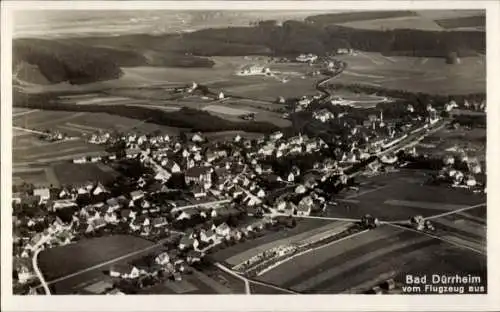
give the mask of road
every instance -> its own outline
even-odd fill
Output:
[[[198,207],[203,207],[207,206],[207,207],[215,205],[223,204],[232,202],[232,199],[226,199],[224,200],[220,200],[195,204],[178,207],[173,208],[171,211],[172,212],[182,211],[188,209]]]
[[[421,234],[450,244],[454,245],[458,247],[467,249],[484,256],[486,254],[484,251],[473,248],[469,246],[458,243],[430,233],[422,231],[418,231],[418,230],[412,228],[406,227],[392,223],[385,223],[386,225],[413,232]]]
[[[17,130],[31,133],[39,135],[48,136],[50,136],[50,134],[35,130],[24,128],[15,126],[11,127],[15,130]]]
[[[241,275],[240,275],[228,268],[219,263],[215,263],[215,266],[223,271],[244,282],[245,286],[245,294],[250,295],[251,293],[250,287],[249,280]]]
[[[354,222],[359,222],[362,220],[360,219],[344,218],[326,217],[318,216],[294,215],[290,215],[295,218],[312,219],[328,220],[335,221]],[[265,214],[265,216],[275,217],[276,216],[289,216],[288,214],[284,214],[277,213],[273,214]]]
[[[44,290],[46,295],[51,295],[50,289],[41,272],[41,271],[38,266],[38,254],[39,254],[41,250],[39,247],[35,252],[33,256],[32,261],[33,268]]]
[[[284,292],[291,294],[298,294],[300,293],[287,289],[286,289],[273,285],[263,282],[258,281],[251,279],[249,279],[242,275],[237,273],[234,271],[226,267],[220,263],[215,263],[215,266],[227,273],[243,281],[245,285],[245,294],[250,295],[251,295],[251,291],[250,286],[251,283],[271,288]]]

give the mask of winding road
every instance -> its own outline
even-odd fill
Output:
[[[32,258],[32,263],[35,273],[40,281],[41,285],[42,286],[44,290],[46,295],[51,295],[51,292],[49,287],[43,276],[43,275],[38,265],[38,254],[40,253],[41,249],[39,248],[37,249],[36,249],[34,254]]]

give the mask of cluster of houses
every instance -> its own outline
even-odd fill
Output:
[[[67,140],[71,138],[70,137],[61,132],[57,131],[53,131],[55,132],[46,132],[44,136],[43,134],[41,137],[41,139],[52,142],[57,141]]]
[[[295,60],[298,62],[307,63],[313,63],[318,60],[318,56],[314,54],[310,53],[306,54],[301,54],[298,56],[297,56]]]
[[[469,102],[467,99],[464,99],[462,103],[460,105],[454,100],[452,100],[445,104],[444,109],[447,112],[453,113],[453,111],[459,109],[470,110],[486,112],[486,102],[484,99],[480,101],[478,101],[474,100]]]

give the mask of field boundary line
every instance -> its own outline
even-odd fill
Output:
[[[31,109],[33,110],[23,111],[25,112],[20,112],[12,114],[12,116],[13,118],[22,116],[33,113],[39,111],[39,109]]]
[[[451,211],[439,214],[424,218],[425,220],[429,220],[438,218],[442,217],[459,213],[465,211],[480,207],[486,205],[486,203],[482,203],[480,204],[474,205],[461,208]]]
[[[354,194],[350,196],[345,197],[344,199],[350,199],[362,196],[363,195],[371,193],[382,189],[385,188],[389,187],[391,185],[387,184],[389,185],[384,185],[373,189],[358,193]]]
[[[464,245],[449,240],[426,232],[420,231],[410,228],[402,226],[392,223],[384,223],[390,226],[417,233],[439,240],[458,247],[470,250],[479,254],[486,256],[486,252]]]

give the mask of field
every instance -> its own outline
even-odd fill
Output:
[[[88,182],[100,181],[101,183],[105,184],[113,180],[118,174],[111,168],[106,165],[102,164],[81,164],[63,163],[61,164],[57,164],[53,166],[53,169],[58,181],[61,185],[79,185]]]
[[[133,130],[137,133],[145,134],[159,130],[165,134],[174,135],[178,134],[178,128],[174,128],[145,122],[139,120],[102,113],[75,112],[59,111],[41,111],[37,110],[32,113],[19,116],[14,116],[13,125],[19,127],[27,128],[42,131],[46,129],[53,131],[65,132],[69,135],[78,136],[82,136],[101,131],[129,131]]]
[[[429,274],[437,272],[444,272],[464,275],[468,273],[481,275],[485,278],[486,268],[486,262],[484,257],[433,238],[406,230],[389,226],[383,226],[378,229],[342,240],[296,258],[283,264],[259,277],[263,281],[277,284],[283,287],[306,293],[359,293],[365,291],[389,278],[395,278],[396,282],[403,282],[405,274]]]
[[[420,145],[417,145],[417,151],[424,153],[429,153],[433,155],[438,156],[463,149],[470,158],[474,157],[483,162],[485,161],[486,151],[485,152],[486,142],[486,129],[475,128],[470,130],[460,129],[455,130],[451,129],[443,129],[424,139]]]
[[[253,113],[253,111],[246,110],[227,107],[219,105],[209,105],[205,107],[204,106],[203,110],[210,112],[234,116],[238,116],[246,114]]]
[[[360,178],[360,184],[359,191],[348,191],[340,194],[337,206],[329,206],[326,214],[330,217],[359,218],[366,214],[370,214],[384,221],[406,220],[410,217],[418,214],[426,217],[464,207],[472,206],[486,202],[486,196],[482,194],[475,194],[467,190],[440,186],[422,185],[428,178],[425,172],[421,172],[409,170],[402,170],[399,172],[389,173],[367,178]],[[473,209],[462,213],[466,215],[472,215],[479,218],[486,218],[485,211],[478,209]]]
[[[216,261],[223,262],[232,257],[233,262],[238,262],[241,257],[240,254],[245,253],[245,257],[247,257],[248,250],[253,249],[253,254],[257,249],[252,248],[258,248],[263,245],[268,244],[275,244],[276,241],[283,239],[287,239],[308,231],[333,223],[332,221],[324,220],[298,220],[297,225],[295,228],[281,230],[279,231],[267,233],[260,237],[253,239],[228,247],[216,252],[212,256]]]
[[[443,58],[404,57],[400,56],[384,56],[380,53],[360,52],[358,55],[346,56],[337,56],[348,63],[347,69],[337,78],[331,82],[346,84],[361,84],[378,87],[436,94],[461,94],[485,92],[486,70],[486,61],[485,56],[467,57],[461,59],[461,64],[448,65]]]
[[[356,19],[335,24],[347,27],[366,29],[379,30],[400,29],[414,29],[434,31],[450,30],[467,28],[468,29],[484,30],[485,22],[484,18],[485,12],[480,10],[422,10],[412,14],[397,16],[378,17],[374,16],[363,19]]]
[[[48,249],[41,252],[39,256],[39,266],[46,280],[51,281],[106,262],[149,247],[154,247],[153,243],[144,239],[132,236],[122,235],[114,235],[90,239],[86,239],[73,244]],[[100,270],[105,270],[109,267],[104,267]]]
[[[326,232],[338,228],[343,228],[346,224],[343,222],[332,222],[328,224],[314,229],[309,230],[305,232],[274,241],[254,247],[238,254],[227,259],[225,262],[233,266],[237,265],[251,258],[256,255],[276,247],[290,245],[294,244],[298,244],[311,238],[317,235],[321,235]]]

